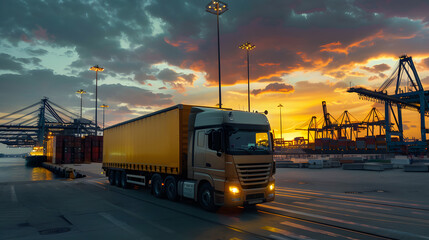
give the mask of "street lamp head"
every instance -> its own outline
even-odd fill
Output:
[[[79,90],[75,93],[82,94],[87,94],[85,93],[87,92],[82,89]]]
[[[281,104],[280,103],[277,107],[281,108],[282,107],[284,106]]]
[[[228,10],[228,8],[227,4],[217,0],[211,0],[206,6],[206,11],[213,14],[218,15],[220,15]]]
[[[104,68],[102,68],[97,65],[96,65],[92,67],[88,70],[96,71],[96,72],[100,71],[104,71]]]
[[[249,51],[254,49],[256,46],[251,44],[250,42],[247,42],[239,46],[239,48],[245,50]]]
[[[103,108],[108,108],[109,106],[104,104],[99,107]]]

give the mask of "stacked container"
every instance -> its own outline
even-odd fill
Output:
[[[356,149],[359,150],[365,150],[366,148],[366,144],[365,137],[360,137],[356,138]]]
[[[322,150],[328,150],[330,149],[330,145],[331,139],[329,138],[321,138],[322,144]]]
[[[339,150],[345,151],[346,149],[347,151],[347,141],[346,137],[340,137],[338,140],[338,144]]]
[[[347,140],[347,146],[348,150],[356,150],[356,142],[351,140]]]
[[[322,150],[322,139],[315,139],[315,150]]]
[[[53,163],[60,164],[70,164],[75,163],[75,164],[95,162],[102,162],[102,154],[103,136],[88,136],[81,138],[82,137],[68,136],[59,135],[50,137],[47,142],[47,155],[48,161]]]
[[[372,136],[366,136],[365,138],[366,146],[367,150],[375,150],[376,148],[376,137]]]
[[[386,136],[384,135],[377,135],[376,138],[376,144],[377,150],[385,150],[387,149],[386,142]]]

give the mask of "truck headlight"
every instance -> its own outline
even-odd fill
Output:
[[[230,186],[229,189],[230,192],[234,194],[238,194],[240,192],[239,188],[234,186]]]
[[[275,187],[274,183],[273,183],[269,185],[269,190],[272,191],[276,188]]]

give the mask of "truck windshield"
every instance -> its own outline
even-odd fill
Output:
[[[263,155],[271,153],[271,146],[268,132],[257,131],[247,130],[242,130],[232,129],[228,131],[228,135],[227,152],[234,155]]]

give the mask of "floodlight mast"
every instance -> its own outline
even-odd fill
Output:
[[[98,82],[98,72],[100,71],[104,71],[104,68],[102,68],[97,65],[94,66],[89,69],[96,72],[96,86],[95,103],[95,136],[97,136],[97,132],[98,124],[97,120],[98,102],[98,92],[97,88]]]
[[[227,4],[217,0],[211,0],[206,6],[206,11],[217,16],[217,33],[218,53],[218,67],[219,87],[219,108],[222,108],[221,89],[221,73],[220,54],[220,46],[219,27],[219,16],[228,10],[228,8]]]
[[[240,49],[246,50],[247,54],[247,66],[248,84],[248,112],[250,112],[250,74],[249,57],[249,51],[253,50],[256,46],[251,44],[250,42],[247,42],[239,46]]]

